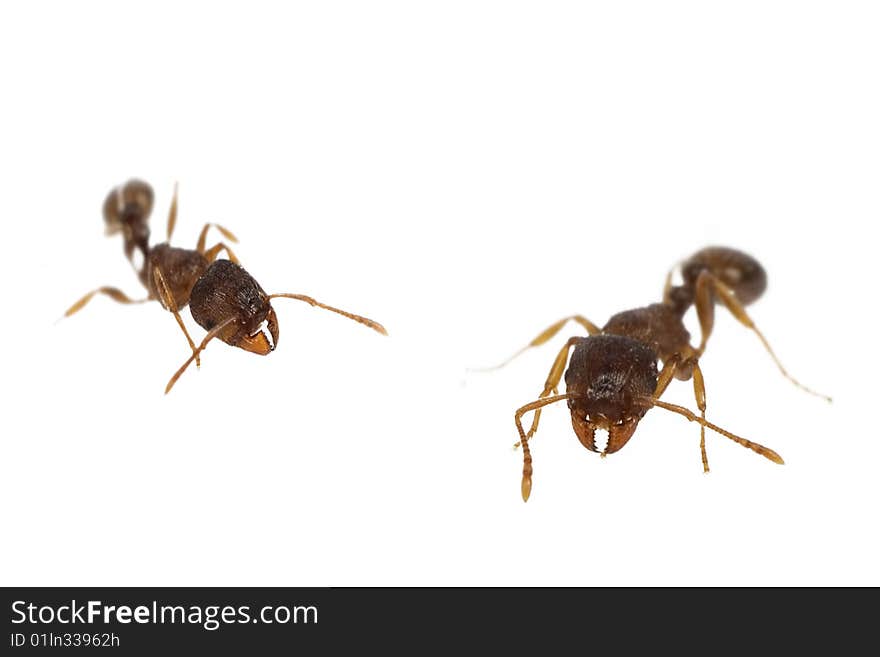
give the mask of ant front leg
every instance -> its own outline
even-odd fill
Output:
[[[654,399],[660,398],[667,388],[680,364],[681,358],[679,354],[675,354],[667,360],[658,376],[658,381],[653,394]]]
[[[689,355],[684,362],[682,354],[678,353],[666,361],[658,377],[658,382],[652,397],[654,401],[658,400],[665,391],[678,369],[690,371],[692,376],[696,404],[701,413],[701,418],[705,423],[706,400],[704,379],[696,355]],[[700,449],[704,472],[708,473],[709,469],[705,443],[705,424],[700,424]]]
[[[705,422],[706,410],[706,399],[704,379],[698,363],[696,359],[692,361],[693,371],[693,384],[696,404],[701,413],[701,417]],[[709,473],[709,467],[705,442],[705,424],[700,424],[700,447],[704,473]]]
[[[572,337],[566,343],[557,355],[549,373],[543,391],[539,396],[539,400],[546,398],[551,395],[557,395],[559,383],[565,370],[570,349],[584,338],[576,337]],[[514,449],[522,445],[524,450],[528,448],[525,442],[532,438],[537,430],[541,413],[540,407],[536,407],[533,418],[532,424],[527,434],[524,434],[520,430],[521,440],[514,445]]]
[[[697,397],[698,404],[702,404],[702,417],[696,415],[686,408],[677,405],[664,402],[659,399],[671,380],[679,362],[680,356],[676,355],[665,364],[658,378],[658,383],[653,394],[650,398],[645,397],[634,400],[639,404],[649,407],[658,407],[682,415],[689,421],[697,422],[701,427],[701,447],[704,463],[704,471],[708,473],[708,464],[705,452],[704,429],[708,428],[757,453],[778,464],[784,464],[783,458],[773,450],[758,443],[743,438],[707,421],[705,417],[705,393],[702,374],[697,363],[692,361],[695,383],[695,393]],[[697,392],[698,388],[702,390],[702,394]]]
[[[488,371],[502,368],[530,348],[543,345],[557,335],[567,322],[573,321],[585,328],[589,335],[597,335],[601,334],[601,329],[584,317],[580,315],[574,315],[562,319],[556,322],[543,331],[527,345],[515,353],[510,357],[501,363],[495,366],[476,371]]]
[[[117,288],[113,287],[100,287],[86,294],[65,311],[64,316],[68,317],[74,314],[80,310],[97,294],[102,294],[107,296],[119,303],[126,304],[137,304],[146,302],[151,300],[150,298],[140,299],[132,299]]]
[[[209,263],[214,262],[221,251],[225,250],[230,261],[236,264],[240,264],[239,260],[230,248],[222,242],[218,242],[214,247],[203,253],[204,256]]]
[[[543,345],[558,334],[568,321],[573,321],[585,328],[590,336],[601,334],[601,329],[589,320],[581,315],[575,315],[566,317],[556,322],[543,331],[527,345],[500,364],[487,370],[498,369],[506,365],[518,356],[530,348]],[[579,338],[571,338],[559,353],[552,367],[543,391],[540,396],[542,398],[558,392],[558,385],[564,371],[569,349]],[[527,434],[528,439],[532,437],[537,430],[540,419],[540,410],[535,412],[532,424]],[[513,448],[518,448],[521,443],[517,442]]]
[[[156,288],[160,293],[162,298],[161,300],[166,309],[172,312],[178,324],[183,332],[194,355],[197,366],[201,365],[195,345],[184,324],[179,314],[176,303],[163,274],[158,266],[153,269],[153,275]]]
[[[740,445],[749,449],[780,465],[785,463],[782,457],[773,450],[758,443],[746,439],[715,425],[696,415],[686,408],[651,397],[638,399],[639,402],[647,407],[658,407],[678,414],[684,417],[689,421],[696,422],[735,442]]]
[[[206,223],[200,233],[197,244],[196,250],[204,255],[206,253],[205,249],[207,232],[212,227],[216,228],[226,239],[233,243],[239,243],[236,237],[232,232],[220,225],[215,223]]]
[[[714,299],[718,298],[741,324],[755,332],[758,337],[782,374],[792,383],[809,394],[823,398],[830,402],[832,398],[812,390],[793,378],[785,369],[764,336],[751,319],[737,298],[735,292],[707,270],[703,270],[697,278],[696,286],[695,303],[702,333],[700,346],[697,352],[697,356],[702,355],[714,325]]]
[[[236,317],[229,317],[209,331],[203,339],[198,348],[193,347],[193,352],[187,360],[174,374],[166,385],[165,393],[166,395],[194,359],[198,365],[200,352],[204,350],[209,342],[235,321]]]
[[[705,422],[706,412],[706,398],[704,378],[700,367],[696,357],[690,357],[686,363],[692,372],[694,394],[697,407],[701,413],[701,417]],[[704,472],[708,474],[709,468],[705,440],[705,424],[700,424],[700,444],[701,456]]]

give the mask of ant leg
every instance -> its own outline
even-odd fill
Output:
[[[693,383],[695,399],[697,406],[701,413],[701,417],[705,422],[706,398],[704,380],[701,370],[697,361],[693,359],[692,363],[693,367]],[[709,473],[709,467],[705,444],[705,425],[701,424],[700,431],[700,447],[704,473]]]
[[[283,297],[302,301],[307,303],[314,307],[318,307],[341,315],[367,326],[384,335],[388,335],[387,331],[380,323],[365,317],[321,303],[309,296],[289,293],[276,293],[268,296],[269,299]],[[277,326],[273,330],[270,325],[270,330],[277,333]]]
[[[238,259],[230,248],[222,242],[218,242],[214,247],[203,253],[204,256],[207,260],[210,263],[214,261],[222,250],[225,250],[230,261],[236,264],[240,264]]]
[[[150,298],[134,300],[130,298],[117,288],[113,287],[101,287],[90,292],[85,295],[64,312],[64,316],[69,317],[81,309],[97,294],[103,294],[108,296],[119,303],[128,304],[132,304],[143,303],[151,300]]]
[[[649,407],[659,407],[683,416],[690,421],[698,422],[703,427],[708,428],[761,455],[777,464],[784,464],[783,458],[773,450],[762,445],[738,436],[719,427],[692,413],[689,409],[652,398],[640,398],[639,402]]]
[[[701,343],[697,351],[699,357],[703,352],[714,324],[714,304],[713,295],[721,300],[734,317],[742,324],[755,332],[782,374],[796,386],[808,393],[825,399],[830,402],[831,398],[826,395],[816,392],[802,384],[791,376],[785,369],[777,357],[766,339],[754,323],[736,297],[735,292],[708,271],[704,269],[697,278],[695,300],[702,333]]]
[[[235,321],[235,317],[230,317],[225,320],[216,326],[210,331],[206,335],[200,344],[198,348],[193,347],[193,352],[187,360],[170,379],[166,386],[165,393],[166,395],[194,359],[198,363],[198,354],[205,349],[208,343],[220,333],[226,326]]]
[[[574,321],[586,329],[589,335],[597,335],[601,333],[601,329],[584,317],[580,315],[574,315],[562,319],[556,322],[542,332],[527,345],[518,351],[501,363],[495,366],[486,368],[482,368],[475,371],[489,371],[502,368],[530,348],[542,345],[558,334],[565,324],[569,321]]]
[[[177,306],[160,268],[156,266],[153,271],[154,280],[156,287],[160,292],[163,304],[168,311],[172,312],[177,322],[184,334],[195,356],[197,366],[200,366],[200,361],[197,354],[195,345],[184,324],[179,314]]]
[[[536,413],[540,412],[541,408],[549,404],[571,397],[570,393],[559,395],[555,395],[534,401],[518,409],[515,414],[515,420],[520,437],[523,450],[523,472],[521,486],[521,492],[524,503],[529,498],[532,486],[531,477],[533,473],[532,460],[528,444],[529,437],[524,433],[521,421],[522,415],[532,410]]]
[[[583,338],[578,337],[574,337],[569,339],[557,355],[552,366],[539,399],[547,398],[550,394],[554,395],[558,394],[558,386],[564,372],[568,360],[569,350]],[[534,414],[532,424],[528,432],[525,436],[526,440],[531,439],[537,430],[541,413],[540,407],[536,409]],[[518,448],[523,443],[522,440],[514,445],[514,449]]]
[[[677,369],[681,359],[680,354],[675,354],[667,360],[658,376],[658,381],[653,394],[653,398],[656,399],[662,396],[672,379]]]
[[[178,204],[178,183],[175,182],[171,205],[169,209],[168,221],[167,222],[167,241],[170,242],[176,224]]]
[[[706,385],[703,379],[703,373],[695,356],[690,356],[684,363],[685,368],[690,368],[694,381],[694,398],[700,411],[700,415],[705,422],[706,418]],[[653,398],[655,402],[664,393],[682,360],[682,354],[676,354],[667,361],[657,378],[657,386],[654,390]],[[700,454],[703,459],[703,472],[709,472],[709,460],[706,454],[706,426],[700,424]]]
[[[196,248],[199,253],[205,254],[205,250],[206,238],[209,228],[213,226],[215,228],[228,240],[234,243],[239,243],[236,237],[232,232],[220,225],[215,223],[206,223],[200,233]]]
[[[673,300],[673,291],[675,288],[672,281],[676,270],[680,270],[686,261],[684,260],[679,260],[667,273],[664,285],[663,296],[663,304],[669,306],[675,307],[677,305]],[[689,302],[685,308],[690,305]]]
[[[705,421],[706,400],[704,380],[701,370],[695,357],[690,357],[684,364],[686,368],[690,366],[694,383],[695,400],[700,411],[702,420]],[[652,397],[655,401],[659,399],[665,391],[672,379],[682,360],[682,354],[674,354],[665,364],[658,377],[658,382]],[[705,446],[705,426],[701,424],[700,445],[704,472],[709,472],[708,461]]]
[[[666,305],[671,305],[672,275],[673,277],[674,268],[669,270],[666,277],[664,286],[663,297],[663,303]]]

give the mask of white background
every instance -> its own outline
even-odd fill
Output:
[[[0,468],[0,583],[12,585],[878,585],[877,462],[876,222],[880,211],[880,19],[871,2],[607,3],[469,2],[175,3],[19,3],[0,9],[0,216],[3,222],[2,425]],[[707,243],[736,246],[757,256],[769,271],[769,291],[749,310],[793,375],[835,397],[831,405],[804,394],[781,377],[755,337],[722,312],[703,362],[712,421],[776,449],[787,461],[782,467],[709,433],[710,475],[701,473],[697,427],[659,409],[649,412],[626,449],[604,460],[578,445],[563,406],[551,407],[533,444],[535,475],[532,499],[523,505],[513,412],[538,394],[557,348],[576,327],[496,373],[466,372],[502,360],[559,317],[580,311],[600,325],[615,312],[658,300],[667,268]],[[239,258],[267,290],[305,293],[385,323],[390,338],[294,301],[275,301],[282,331],[278,349],[265,359],[214,342],[166,398],[163,385],[188,354],[173,318],[153,304],[129,308],[100,297],[73,318],[57,321],[69,303],[99,284],[142,293],[117,240],[104,238],[100,207],[107,190],[134,175],[155,185],[154,240],[161,240],[173,183],[180,181],[180,212],[174,244],[192,246],[204,221],[218,221],[237,233]],[[694,407],[689,384],[673,383],[667,400]],[[183,313],[198,340],[204,333]]]

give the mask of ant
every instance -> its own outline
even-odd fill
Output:
[[[209,227],[216,227],[229,241],[238,242],[233,234],[218,224],[209,223],[203,226],[195,250],[172,247],[169,242],[177,220],[178,192],[176,184],[168,217],[166,242],[150,246],[148,220],[153,204],[153,191],[148,183],[133,179],[110,191],[104,203],[103,210],[108,235],[122,232],[124,251],[148,292],[147,299],[133,300],[115,287],[101,287],[87,293],[65,312],[65,317],[76,313],[97,294],[104,294],[118,302],[126,304],[157,300],[163,308],[173,313],[193,353],[170,379],[165,390],[166,395],[193,360],[200,366],[200,354],[212,339],[218,338],[230,345],[264,356],[276,348],[279,337],[278,320],[269,300],[282,297],[299,300],[346,317],[387,335],[385,328],[373,320],[319,302],[309,296],[289,293],[267,294],[250,274],[241,267],[236,256],[223,241],[208,249],[204,248]],[[197,348],[178,313],[187,304],[193,319],[208,332]],[[229,259],[216,259],[224,250]]]
[[[547,328],[526,346],[498,367],[504,366],[528,348],[542,345],[556,335],[568,321],[575,321],[587,330],[588,337],[571,337],[557,355],[539,398],[517,410],[515,416],[524,462],[521,489],[523,500],[528,501],[532,485],[532,460],[528,442],[536,432],[542,407],[566,399],[575,433],[582,444],[591,451],[598,452],[594,437],[596,428],[608,431],[607,446],[600,452],[603,457],[621,449],[633,435],[640,420],[651,407],[661,407],[700,424],[700,447],[704,472],[709,472],[705,443],[705,428],[710,429],[781,465],[784,460],[773,450],[727,431],[705,420],[706,400],[704,379],[699,363],[714,325],[714,305],[722,302],[739,322],[756,333],[784,376],[803,390],[831,401],[801,384],[789,375],[744,308],[761,296],[766,287],[766,273],[759,263],[748,254],[725,247],[708,247],[697,252],[681,264],[683,285],[672,286],[672,271],[667,275],[663,302],[621,312],[612,316],[601,329],[581,315],[566,317]],[[673,378],[693,381],[694,394],[700,417],[683,407],[659,400]],[[695,305],[701,329],[701,342],[696,348],[690,344],[690,335],[683,323],[683,316],[691,305]],[[521,417],[530,411],[534,411],[532,424],[528,432],[523,431]],[[559,395],[558,388],[564,372],[567,393]],[[664,364],[658,373],[657,360]]]

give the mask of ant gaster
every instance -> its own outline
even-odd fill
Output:
[[[629,441],[646,411],[656,406],[679,414],[701,425],[700,448],[704,471],[710,471],[705,446],[705,429],[709,428],[777,463],[783,463],[782,458],[772,450],[727,431],[705,420],[706,402],[705,385],[699,362],[714,326],[714,305],[722,302],[738,321],[755,332],[783,374],[796,385],[812,394],[830,399],[805,387],[788,374],[743,307],[760,297],[766,287],[766,274],[760,264],[747,254],[726,247],[709,247],[698,252],[681,264],[683,285],[672,286],[672,272],[667,277],[663,302],[617,313],[601,329],[580,314],[564,318],[550,326],[525,347],[501,365],[505,365],[525,350],[545,343],[557,334],[568,321],[575,321],[587,330],[589,337],[571,337],[557,355],[539,398],[515,411],[515,419],[523,452],[522,498],[527,501],[532,487],[532,459],[528,442],[536,432],[542,407],[566,399],[575,433],[586,449],[597,452],[594,436],[596,429],[606,429],[609,438],[601,456],[617,452]],[[693,381],[694,394],[700,417],[683,407],[659,401],[673,377]],[[691,305],[695,305],[701,329],[701,342],[696,348],[690,344],[690,335],[683,323],[683,316]],[[522,430],[521,417],[530,411],[535,412],[529,432]],[[558,395],[558,388],[564,372],[567,393]],[[657,369],[657,360],[663,363],[662,371]]]
[[[276,348],[279,337],[278,320],[269,300],[281,297],[299,300],[349,318],[387,335],[383,326],[372,320],[319,302],[309,296],[287,293],[267,294],[250,274],[241,267],[236,256],[226,244],[221,242],[209,249],[205,248],[207,232],[213,225],[231,242],[237,241],[233,234],[218,224],[209,223],[203,226],[195,250],[172,247],[167,241],[150,247],[148,219],[153,205],[153,190],[147,183],[133,179],[110,191],[104,203],[103,212],[108,235],[122,232],[124,252],[149,293],[147,299],[133,300],[115,287],[100,287],[86,294],[66,311],[65,317],[76,313],[97,294],[104,294],[122,304],[156,300],[174,315],[193,353],[171,378],[166,387],[166,394],[193,360],[200,365],[199,355],[215,336],[228,344],[264,356]],[[179,310],[189,304],[193,319],[208,332],[197,348],[179,315]],[[167,223],[167,240],[171,238],[176,222],[178,199],[176,185]],[[229,259],[216,259],[221,251],[225,251]],[[264,323],[269,335],[263,329]]]

